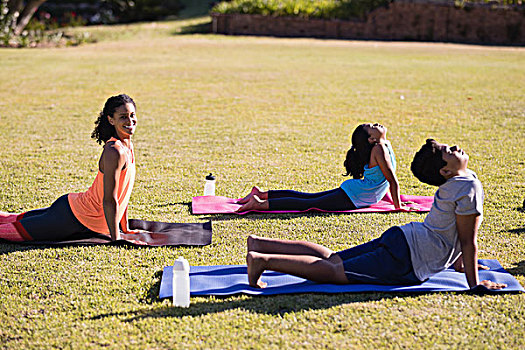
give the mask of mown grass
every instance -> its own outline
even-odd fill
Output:
[[[184,27],[209,22],[208,18],[187,21],[91,28],[101,40],[96,44],[66,49],[0,50],[0,211],[18,211],[47,206],[61,194],[84,190],[92,183],[101,149],[89,136],[95,119],[107,96],[124,91],[134,97],[138,107],[139,125],[135,141],[139,171],[130,209],[132,217],[161,221],[200,222],[209,218],[189,215],[190,198],[203,192],[204,177],[210,170],[218,175],[217,195],[241,196],[255,183],[265,188],[291,188],[311,192],[339,186],[350,133],[358,123],[375,120],[386,125],[399,162],[398,175],[403,193],[431,195],[435,189],[419,183],[409,172],[410,158],[428,136],[459,145],[470,154],[470,167],[479,174],[486,192],[485,217],[479,236],[480,258],[497,258],[521,283],[525,285],[525,213],[518,211],[524,198],[525,108],[523,89],[525,78],[525,51],[521,49],[433,44],[330,41],[201,35],[177,35]],[[238,264],[244,261],[246,235],[253,233],[274,237],[311,240],[338,250],[373,239],[389,226],[424,219],[417,213],[336,215],[329,214],[248,216],[244,217],[214,216],[214,244],[203,248],[49,247],[45,248],[0,244],[0,343],[2,348],[347,348],[407,347],[524,348],[525,295],[478,296],[450,293],[411,295],[371,294],[301,295],[266,297],[193,298],[189,310],[177,309],[157,298],[161,270],[182,255],[193,265]]]

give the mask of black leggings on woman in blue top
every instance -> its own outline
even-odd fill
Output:
[[[268,190],[268,202],[270,211],[289,210],[295,210],[302,211],[314,208],[327,211],[341,211],[357,209],[344,191],[340,188],[336,188],[328,191],[313,193],[307,193],[290,190]]]

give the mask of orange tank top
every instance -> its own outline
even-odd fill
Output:
[[[105,218],[103,207],[103,198],[104,194],[103,183],[104,174],[99,169],[96,177],[92,185],[86,192],[80,193],[69,193],[68,199],[71,209],[76,218],[85,226],[89,229],[98,233],[109,234],[109,230]],[[117,185],[117,202],[118,200],[117,215],[118,221],[120,222],[128,205],[129,199],[133,188],[135,177],[135,160],[132,143],[127,153],[126,168],[121,171]],[[119,142],[121,141],[113,137],[107,141],[112,141]],[[123,150],[128,148],[123,145]]]

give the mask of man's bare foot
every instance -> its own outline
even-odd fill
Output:
[[[237,201],[238,204],[244,204],[246,203],[255,195],[261,199],[266,199],[268,198],[267,193],[262,191],[256,186],[254,186],[249,194],[245,197]]]
[[[249,251],[246,257],[247,264],[248,280],[250,286],[257,288],[265,288],[267,285],[267,283],[261,281],[261,276],[264,271],[264,262],[259,253]]]
[[[269,204],[267,200],[261,200],[257,195],[253,195],[248,201],[248,202],[243,205],[238,209],[235,211],[239,212],[243,212],[252,210],[256,210],[263,211],[268,210],[269,206]]]

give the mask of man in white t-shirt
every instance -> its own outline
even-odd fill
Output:
[[[469,287],[481,291],[488,289],[495,290],[506,287],[507,285],[486,280],[479,282],[478,268],[487,268],[477,264],[477,251],[476,236],[482,219],[483,205],[483,189],[474,172],[467,169],[468,157],[461,149],[438,143],[429,138],[415,156],[411,166],[412,171],[419,180],[428,184],[439,186],[434,198],[433,207],[423,222],[413,222],[400,227],[394,226],[385,231],[380,237],[366,243],[338,252],[312,242],[280,240],[251,235],[247,242],[247,262],[248,278],[250,286],[263,288],[267,285],[260,278],[265,269],[292,274],[309,279],[316,282],[344,284],[351,283],[367,283],[405,285],[418,284],[453,264],[456,270],[465,272]]]
[[[428,139],[425,144],[415,156],[411,166],[412,173],[422,182],[439,187],[434,197],[434,202],[432,208],[423,223],[414,222],[401,226],[408,243],[414,272],[418,279],[422,281],[454,264],[456,270],[465,272],[468,284],[472,288],[480,284],[488,289],[501,289],[504,285],[485,280],[480,283],[477,270],[484,267],[477,264],[477,247],[476,238],[483,214],[483,203],[484,195],[482,186],[475,173],[467,168],[469,156],[456,146],[451,147],[447,145],[438,143],[434,140]]]

